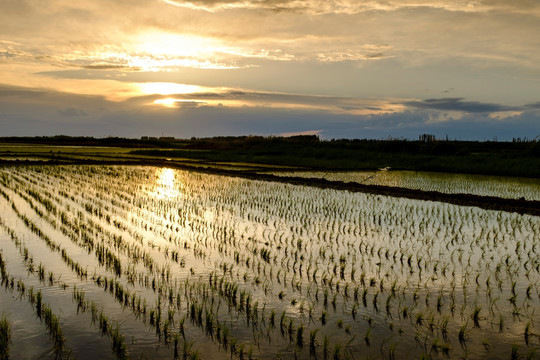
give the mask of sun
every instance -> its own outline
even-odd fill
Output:
[[[164,32],[146,32],[139,35],[137,41],[137,50],[141,52],[161,56],[191,57],[195,57],[219,51],[220,46],[215,39],[193,35],[168,33]]]
[[[212,69],[218,69],[237,68],[227,60],[227,54],[231,53],[231,49],[218,39],[208,37],[185,34],[176,34],[172,33],[151,31],[138,34],[132,40],[127,61],[131,67],[139,68],[145,71],[167,71],[182,67]]]

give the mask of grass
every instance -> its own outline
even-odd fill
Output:
[[[317,141],[290,141],[278,139],[243,139],[237,138],[227,143],[206,138],[189,144],[183,149],[167,150],[135,150],[133,154],[175,158],[187,158],[211,161],[228,161],[306,167],[320,169],[376,169],[388,166],[403,170],[449,172],[536,177],[540,176],[540,159],[537,155],[540,147],[537,143],[499,143],[487,142],[439,141],[428,143],[398,140],[390,141],[359,140]]]

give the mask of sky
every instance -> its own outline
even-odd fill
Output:
[[[530,0],[214,0],[0,0],[0,136],[80,135],[102,137],[173,136],[179,138],[240,135],[275,135],[316,134],[323,138],[416,138],[423,133],[463,140],[511,140],[516,137],[535,139],[540,133],[540,1]]]

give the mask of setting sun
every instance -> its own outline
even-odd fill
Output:
[[[126,57],[126,61],[133,67],[153,72],[158,71],[169,71],[174,69],[183,67],[209,69],[220,69],[237,68],[225,55],[234,51],[216,39],[194,35],[174,34],[163,32],[144,32],[132,39]]]
[[[197,57],[204,55],[208,55],[219,51],[221,47],[216,40],[199,36],[176,34],[172,34],[161,32],[145,32],[137,36],[135,43],[135,51],[139,53],[150,54],[157,56]]]

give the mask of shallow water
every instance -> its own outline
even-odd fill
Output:
[[[173,358],[176,338],[179,353],[211,359],[232,358],[323,358],[325,354],[338,358],[409,358],[430,357],[509,358],[513,350],[524,357],[538,354],[540,342],[536,335],[540,311],[540,220],[536,217],[446,204],[240,179],[150,167],[108,166],[36,166],[0,169],[0,208],[3,225],[0,244],[9,275],[43,292],[43,299],[60,319],[69,352],[76,358],[115,357],[110,332],[103,334],[98,321],[93,321],[89,308],[79,309],[73,291],[82,291],[87,305],[91,302],[109,319],[109,325],[118,326],[130,358]],[[18,335],[23,331],[38,339],[25,357],[55,356],[44,325],[36,316],[33,304],[5,285],[0,300]],[[28,271],[29,263],[22,254],[25,247],[37,268],[43,265],[46,277],[41,281],[37,270]],[[13,336],[12,354],[23,354],[24,340]],[[84,278],[71,266],[74,262],[88,274]],[[44,239],[51,239],[58,248],[52,249]],[[8,228],[21,242],[17,245]],[[53,284],[46,279],[53,272]]]

